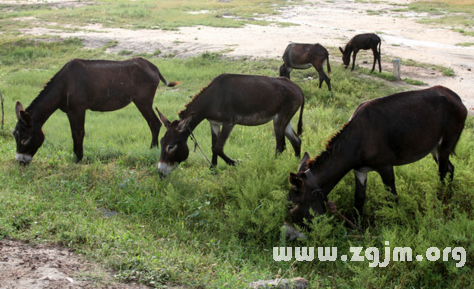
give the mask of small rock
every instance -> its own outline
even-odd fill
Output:
[[[277,289],[304,289],[308,287],[309,285],[309,281],[305,279],[300,277],[297,277],[290,280],[286,279],[263,280],[256,281],[249,284],[249,288],[256,289],[274,288]]]

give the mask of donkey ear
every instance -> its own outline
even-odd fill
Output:
[[[181,121],[180,122],[178,125],[177,130],[180,132],[184,132],[184,131],[189,129],[189,124],[192,119],[193,119],[194,115],[194,113],[191,113],[188,117]]]
[[[20,113],[20,119],[25,125],[29,127],[32,126],[32,120],[31,115],[27,112],[23,110],[21,110]]]
[[[306,152],[305,152],[303,157],[299,164],[298,173],[304,171],[306,171],[308,168],[308,162],[310,158],[309,154]]]
[[[31,126],[32,124],[32,119],[30,114],[24,110],[22,104],[18,101],[17,101],[15,109],[17,120],[22,122],[23,124],[27,126]]]
[[[171,123],[158,109],[156,106],[155,108],[158,113],[160,122],[164,125],[166,129],[168,129]]]
[[[19,112],[22,110],[24,110],[22,105],[20,101],[17,101],[16,103],[15,110],[17,118],[18,120],[19,118]]]
[[[294,186],[299,189],[300,188],[303,186],[304,182],[302,178],[298,175],[290,172],[289,177],[289,181],[292,186]]]
[[[340,47],[339,48],[340,52],[343,54],[344,54],[344,50]]]

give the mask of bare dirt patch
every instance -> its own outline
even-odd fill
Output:
[[[143,285],[133,284],[119,284],[114,278],[112,272],[108,271],[95,263],[88,262],[76,254],[65,248],[52,245],[44,245],[30,244],[19,241],[5,239],[0,241],[0,288],[9,289],[37,289],[48,288],[53,289],[66,288],[70,289],[93,288],[122,289],[143,289],[150,288]]]

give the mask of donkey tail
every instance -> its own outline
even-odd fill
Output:
[[[303,95],[303,102],[300,109],[300,114],[297,126],[297,135],[298,137],[302,134],[303,130],[303,118],[304,104],[305,100]]]
[[[328,73],[329,77],[331,73],[331,69],[329,61],[329,55],[327,55],[326,57],[326,61]]]
[[[161,73],[160,73],[159,69],[158,72],[157,70],[159,78],[166,86],[171,87],[173,87],[179,84],[180,83],[179,81],[175,81],[168,83]]]

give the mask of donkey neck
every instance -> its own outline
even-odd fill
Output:
[[[63,97],[62,92],[58,86],[58,82],[53,78],[45,87],[35,99],[31,103],[26,110],[32,117],[34,123],[43,125],[52,114],[58,109],[61,102],[61,98]]]
[[[323,193],[327,196],[330,192],[345,175],[351,170],[357,167],[360,163],[360,157],[358,151],[358,147],[357,138],[352,135],[351,130],[346,127],[337,134],[329,143],[325,151],[319,155],[316,159],[312,160],[309,166],[311,172],[314,176],[317,182],[317,185],[321,188]]]
[[[201,95],[197,95],[193,100],[186,105],[186,109],[179,112],[180,119],[185,119],[193,113],[193,117],[188,126],[192,132],[204,119],[205,119],[209,116],[208,113],[212,104],[207,97]]]
[[[354,47],[352,43],[351,42],[347,44],[345,48],[345,54],[348,54],[350,56],[354,49]]]
[[[192,131],[205,119],[200,113],[188,108],[187,109],[180,112],[179,114],[179,118],[182,120],[187,119],[185,118],[189,117],[192,113],[193,117],[188,124],[188,128]]]

